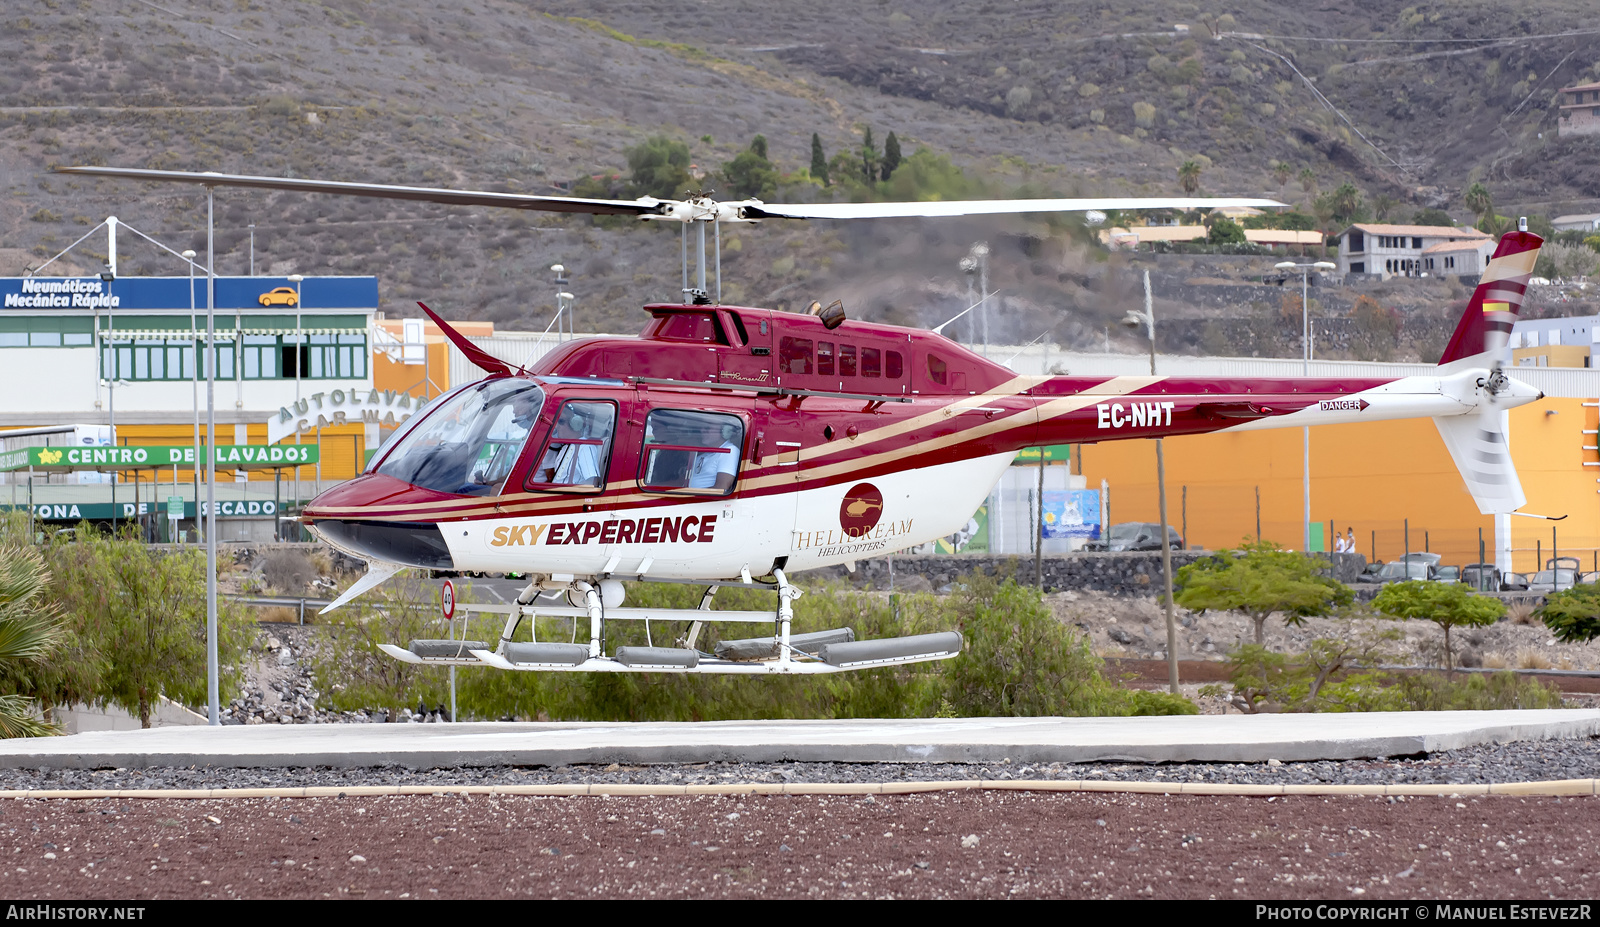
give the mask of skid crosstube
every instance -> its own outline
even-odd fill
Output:
[[[710,606],[718,586],[711,582],[697,609],[604,608],[597,586],[577,580],[566,587],[584,597],[585,606],[521,604],[496,605],[461,603],[457,609],[463,613],[499,613],[507,616],[501,638],[492,649],[487,641],[459,639],[412,640],[405,649],[391,644],[378,645],[390,657],[411,664],[489,666],[505,670],[547,672],[653,672],[734,675],[812,675],[947,659],[959,655],[963,642],[959,632],[947,632],[859,642],[850,628],[791,635],[792,603],[802,592],[790,584],[780,570],[775,570],[778,607],[775,611],[712,611]],[[689,629],[675,647],[625,646],[605,655],[605,622],[614,620],[645,621],[648,641],[650,621],[689,622]],[[589,618],[591,639],[585,644],[511,640],[522,620],[540,617]],[[716,654],[701,653],[694,645],[704,624],[714,622],[772,624],[773,636],[719,642]]]

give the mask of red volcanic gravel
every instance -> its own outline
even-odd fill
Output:
[[[1494,899],[1593,898],[1600,887],[1596,798],[1449,797],[1445,798],[1293,797],[1263,798],[970,791],[881,796],[614,797],[432,796],[292,799],[19,799],[0,802],[0,833],[11,846],[0,879],[0,895],[14,899],[349,898],[1000,898]]]

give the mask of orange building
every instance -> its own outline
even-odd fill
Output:
[[[1478,563],[1480,531],[1486,561],[1496,562],[1497,518],[1479,514],[1436,429],[1427,421],[1397,421],[1311,428],[1311,512],[1314,549],[1332,549],[1329,522],[1342,534],[1353,528],[1359,553],[1387,561],[1404,554],[1408,531],[1411,550],[1432,550],[1447,564]],[[1165,447],[1169,518],[1190,544],[1215,549],[1233,547],[1258,532],[1288,548],[1302,546],[1302,433],[1298,428],[1169,438]],[[1523,511],[1566,518],[1558,522],[1500,515],[1500,544],[1510,549],[1510,569],[1528,572],[1556,546],[1560,554],[1578,556],[1588,571],[1600,558],[1600,497],[1597,493],[1600,456],[1596,451],[1597,401],[1575,398],[1548,398],[1510,412],[1511,451],[1528,500]],[[1154,444],[1150,441],[1122,441],[1082,447],[1076,463],[1091,489],[1107,482],[1109,523],[1157,520],[1158,509]]]

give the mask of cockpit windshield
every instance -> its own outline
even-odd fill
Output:
[[[489,495],[498,493],[515,464],[543,403],[543,392],[532,382],[511,378],[498,378],[479,382],[440,399],[419,424],[401,436],[393,448],[387,451],[373,471],[431,490],[453,494]]]

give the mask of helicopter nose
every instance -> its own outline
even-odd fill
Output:
[[[425,569],[452,570],[456,568],[440,529],[422,505],[452,498],[381,474],[365,474],[320,494],[303,511],[301,521],[317,536],[338,549],[362,559],[377,560]]]

